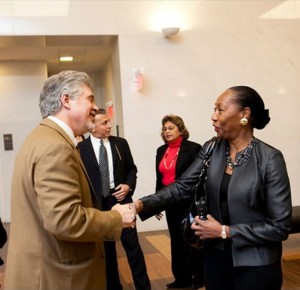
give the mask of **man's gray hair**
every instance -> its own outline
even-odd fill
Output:
[[[84,84],[90,88],[93,92],[93,82],[87,73],[68,70],[69,71],[63,71],[50,77],[45,81],[42,92],[41,91],[39,105],[41,114],[43,118],[53,115],[57,113],[61,110],[62,103],[61,102],[61,96],[68,95],[72,99],[77,99],[82,93],[82,85]]]

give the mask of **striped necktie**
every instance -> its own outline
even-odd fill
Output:
[[[101,185],[102,195],[105,197],[109,195],[110,187],[109,175],[109,171],[108,160],[107,151],[103,143],[103,142],[102,138],[100,141],[99,158],[99,166],[101,178]]]

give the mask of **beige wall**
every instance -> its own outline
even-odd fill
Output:
[[[156,148],[163,143],[159,135],[161,118],[167,113],[181,114],[191,132],[191,140],[202,143],[214,134],[210,119],[216,97],[227,87],[240,84],[254,87],[263,97],[272,119],[270,124],[262,131],[255,132],[256,136],[282,150],[285,156],[292,185],[293,204],[300,204],[300,180],[298,176],[300,169],[298,149],[300,123],[298,122],[299,94],[300,45],[298,1],[210,1],[57,1],[65,4],[66,14],[37,17],[34,13],[20,18],[16,9],[0,7],[1,14],[8,10],[6,17],[0,17],[0,35],[46,35],[115,34],[119,36],[119,44],[120,83],[113,90],[119,89],[118,96],[121,100],[122,108],[118,107],[122,114],[124,135],[128,140],[138,168],[138,182],[135,198],[152,193],[155,186],[154,162]],[[163,37],[160,31],[171,12],[178,15],[174,18],[181,26],[181,33],[176,39],[170,40]],[[144,88],[136,92],[132,78],[132,70],[137,67],[144,67]],[[165,221],[159,222],[154,219],[138,224],[139,231],[165,228]],[[1,213],[7,220],[9,192],[1,190]],[[3,171],[3,165],[0,180],[7,182],[11,177],[9,172]],[[31,95],[34,109],[38,102],[36,93]],[[7,155],[0,146],[0,162]],[[14,82],[2,74],[0,80]],[[1,119],[1,135],[3,132],[3,119]],[[118,77],[113,76],[113,82],[118,81]],[[39,84],[36,90],[41,90]],[[267,14],[268,19],[262,16]],[[281,14],[284,9],[286,14]]]
[[[15,157],[19,147],[23,143],[24,139],[32,129],[41,119],[38,103],[39,103],[39,94],[47,75],[46,64],[42,62],[28,62],[24,63],[12,62],[0,62],[0,139],[1,137],[0,146],[0,213],[3,221],[10,221],[10,195],[11,179]],[[13,151],[4,151],[3,134],[12,134],[13,138]]]

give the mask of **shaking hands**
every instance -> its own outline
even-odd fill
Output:
[[[136,223],[136,211],[134,203],[129,203],[127,204],[122,204],[124,205],[118,204],[114,205],[111,210],[115,210],[119,212],[121,214],[123,222],[123,228],[127,228],[130,227],[134,228]]]

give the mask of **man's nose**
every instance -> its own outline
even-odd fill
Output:
[[[95,112],[99,110],[99,108],[93,101],[93,107],[92,107]]]

